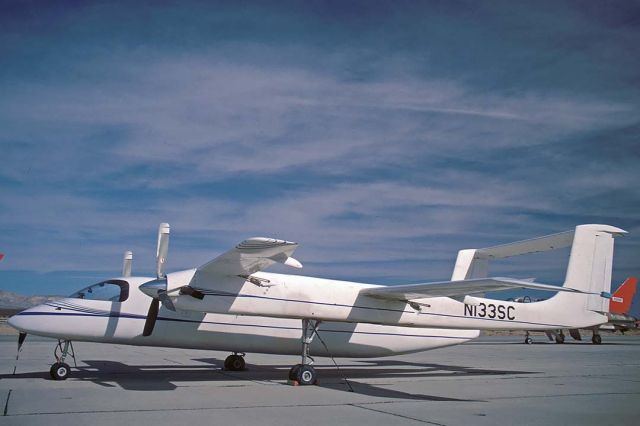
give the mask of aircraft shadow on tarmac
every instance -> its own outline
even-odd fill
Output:
[[[244,385],[233,381],[247,381],[246,387],[261,382],[283,383],[290,366],[255,364],[247,364],[247,370],[238,372],[221,370],[222,360],[214,358],[199,358],[190,365],[163,364],[157,365],[131,366],[119,362],[102,360],[83,360],[77,368],[73,368],[70,380],[89,381],[104,387],[120,387],[126,390],[141,391],[159,391],[176,389],[181,382],[226,382],[222,387],[236,387]],[[344,379],[346,377],[354,392],[363,395],[389,398],[436,401],[473,401],[432,395],[402,392],[358,381],[358,379],[423,379],[448,377],[491,376],[530,374],[539,374],[539,372],[508,370],[478,369],[473,367],[428,363],[416,363],[388,360],[362,360],[355,363],[341,364],[339,372],[333,364],[324,361],[314,364],[319,376],[319,387],[350,392],[351,391]],[[36,378],[49,379],[48,372],[17,373],[13,375],[9,374],[0,375],[0,380],[28,378]]]

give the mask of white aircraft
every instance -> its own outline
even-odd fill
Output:
[[[27,332],[59,339],[56,361],[49,370],[53,379],[65,380],[71,369],[65,362],[71,341],[78,341],[232,351],[224,364],[228,370],[244,370],[244,353],[301,354],[301,362],[289,370],[289,379],[303,385],[314,384],[317,376],[310,354],[349,357],[375,357],[414,352],[463,343],[478,336],[480,329],[537,329],[584,328],[607,322],[614,237],[627,232],[608,225],[580,225],[572,231],[489,248],[460,250],[450,282],[385,286],[262,272],[264,268],[277,262],[297,268],[303,266],[292,257],[297,243],[274,239],[250,238],[201,267],[165,274],[164,268],[168,250],[169,224],[161,224],[159,228],[156,277],[130,277],[132,254],[126,251],[122,276],[92,285],[64,299],[46,303],[23,311],[9,319],[8,323],[20,331],[19,351]],[[488,260],[554,249],[572,246],[565,282],[562,287],[511,278],[487,277]],[[523,304],[478,297],[480,292],[525,288],[558,292],[554,297],[542,302]]]

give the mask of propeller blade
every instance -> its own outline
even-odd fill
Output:
[[[144,327],[143,334],[146,337],[151,335],[153,331],[158,315],[160,301],[157,299],[153,299],[150,305]]]
[[[20,352],[23,344],[27,336],[27,333],[20,332],[18,338],[18,352]]]
[[[130,251],[125,251],[124,255],[123,264],[123,269],[122,276],[125,277],[130,277],[131,275],[132,265],[133,253]]]
[[[156,269],[157,277],[161,278],[165,276],[164,271],[164,265],[165,265],[168,252],[169,240],[170,227],[168,223],[161,223],[158,230],[158,234],[157,253],[156,257],[157,265]]]
[[[167,309],[175,312],[177,310],[176,309],[173,303],[168,295],[166,291],[158,293],[158,298]]]

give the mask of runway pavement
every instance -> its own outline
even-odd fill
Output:
[[[55,341],[29,335],[14,375],[15,336],[0,336],[0,425],[103,425],[124,424],[147,425],[329,425],[406,425],[421,424],[444,425],[577,424],[581,425],[636,424],[640,413],[640,336],[616,336],[604,334],[604,344],[598,346],[587,343],[551,344],[538,335],[536,345],[523,345],[521,336],[484,337],[464,345],[410,355],[368,360],[337,359],[341,372],[326,358],[316,359],[320,380],[319,386],[295,387],[286,384],[287,369],[298,361],[297,357],[247,354],[248,371],[231,373],[221,370],[226,353],[207,351],[74,343],[79,365],[66,382],[51,381],[48,373]],[[353,392],[345,384],[342,374],[349,379]]]

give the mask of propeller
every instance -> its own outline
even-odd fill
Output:
[[[168,310],[175,311],[176,309],[169,293],[179,292],[179,295],[188,295],[200,300],[204,299],[204,294],[198,290],[194,289],[187,285],[181,286],[168,290],[168,281],[164,269],[168,253],[170,226],[166,222],[159,225],[156,258],[156,279],[142,284],[138,287],[141,291],[153,299],[147,314],[143,334],[143,336],[148,336],[152,334],[158,315],[160,301]],[[193,271],[184,271],[173,274],[179,274],[183,272],[191,273],[193,276]],[[177,282],[181,282],[180,277],[176,277]],[[190,280],[191,276],[187,279]]]
[[[160,303],[159,299],[152,299],[147,315],[147,317],[144,325],[143,334],[144,337],[150,336],[152,334],[158,314],[159,308],[159,303]]]
[[[158,315],[160,301],[169,309],[175,311],[173,304],[167,294],[167,282],[164,270],[168,252],[170,227],[168,223],[161,223],[158,230],[158,236],[156,258],[156,279],[140,286],[141,291],[153,298],[149,308],[146,319],[143,332],[143,336],[147,337],[152,334]]]
[[[156,261],[156,274],[158,279],[162,278],[166,278],[164,271],[164,267],[166,260],[168,252],[170,227],[168,223],[162,223],[159,225],[158,236],[157,248]]]

